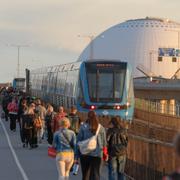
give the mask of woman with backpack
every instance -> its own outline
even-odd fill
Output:
[[[104,127],[100,125],[100,124],[96,115],[94,111],[90,111],[88,114],[88,118],[81,126],[79,132],[77,136],[77,144],[76,159],[75,163],[77,163],[78,158],[80,157],[81,166],[82,170],[82,179],[85,180],[100,180],[100,169],[103,156],[103,148],[105,151],[107,143],[106,142],[106,135]],[[82,148],[81,151],[78,145],[78,144],[82,143],[85,139],[86,140],[94,136],[97,136],[96,140],[97,142],[95,149],[86,154],[87,153],[83,154]],[[105,159],[107,160],[107,154],[104,155],[106,155]]]
[[[121,120],[116,117],[112,117],[111,121],[109,122],[111,123],[113,127],[108,129],[107,134],[108,153],[109,154],[108,167],[108,172],[109,180],[115,180],[117,174],[118,180],[124,180],[124,172],[126,160],[126,151],[128,143],[128,138],[127,133],[125,128],[123,128],[120,122],[120,121]]]

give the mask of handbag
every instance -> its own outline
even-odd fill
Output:
[[[95,135],[90,138],[87,139],[82,141],[78,142],[78,146],[81,153],[81,154],[85,155],[91,152],[96,149],[97,143],[97,138],[100,128],[100,126],[102,125],[98,124],[98,127]]]
[[[56,157],[56,149],[53,147],[48,147],[48,156],[54,158]]]
[[[40,117],[39,117],[34,120],[34,124],[33,122],[35,128],[40,129],[42,128],[42,121]]]

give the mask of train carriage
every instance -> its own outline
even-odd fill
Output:
[[[49,102],[56,106],[62,105],[67,109],[74,105],[75,105],[80,113],[86,113],[90,110],[94,110],[98,115],[107,116],[118,116],[127,121],[131,121],[133,116],[134,106],[133,81],[132,76],[132,72],[131,68],[127,62],[123,62],[115,60],[90,60],[88,61],[78,62],[62,65],[43,68],[30,71],[30,79],[31,87],[30,91],[32,95],[41,98],[47,102]]]

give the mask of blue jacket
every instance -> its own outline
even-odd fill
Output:
[[[75,151],[76,145],[76,138],[75,133],[71,130],[64,128],[60,129],[60,130],[55,132],[53,140],[53,144],[57,152],[62,152]]]
[[[103,154],[103,147],[107,146],[106,135],[105,128],[101,125],[97,138],[97,145],[96,149],[88,154],[86,155],[91,156],[98,157],[102,158]],[[87,139],[93,136],[94,135],[90,130],[90,128],[88,123],[83,123],[80,128],[79,132],[77,136],[77,145],[79,141],[82,141]],[[78,144],[77,147],[75,148],[77,148],[75,156],[76,158],[80,158],[79,157],[81,154],[78,148]]]

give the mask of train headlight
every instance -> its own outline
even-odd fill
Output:
[[[92,110],[93,110],[97,108],[93,105],[91,105],[90,108]]]
[[[115,108],[118,110],[122,109],[121,108],[118,104]]]

